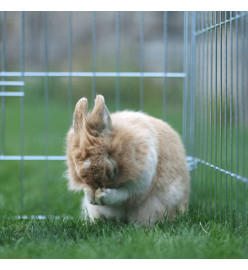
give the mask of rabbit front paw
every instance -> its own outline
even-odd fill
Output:
[[[108,189],[102,188],[98,188],[95,192],[95,203],[98,205],[105,205],[106,201],[106,197],[109,193],[110,190]]]
[[[128,199],[129,195],[128,190],[122,188],[118,189],[112,189],[98,188],[95,192],[95,203],[98,205],[109,205],[107,206],[114,205],[119,205]]]
[[[94,204],[92,205],[96,204],[95,202],[94,193],[92,189],[87,187],[84,187],[84,192],[85,196],[90,204]]]

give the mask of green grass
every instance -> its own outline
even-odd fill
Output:
[[[223,224],[209,219],[201,213],[195,210],[190,210],[187,215],[180,216],[171,223],[166,221],[160,222],[151,228],[145,228],[132,225],[128,225],[117,222],[113,220],[100,220],[94,224],[79,219],[67,220],[56,220],[52,219],[42,220],[13,220],[8,216],[2,217],[0,223],[0,258],[248,258],[248,250],[242,247],[243,243],[243,238],[231,233],[227,226]]]

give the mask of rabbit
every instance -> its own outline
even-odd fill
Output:
[[[173,219],[178,211],[182,213],[187,209],[190,187],[190,178],[187,166],[184,147],[178,134],[165,122],[141,112],[136,112],[127,110],[110,114],[106,106],[103,95],[97,95],[93,110],[88,113],[88,103],[86,98],[82,98],[76,103],[73,119],[73,123],[67,134],[66,151],[68,171],[68,186],[70,190],[85,192],[82,204],[83,215],[93,221],[101,217],[109,218],[113,217],[124,222],[152,226],[158,220],[163,219],[165,215]]]

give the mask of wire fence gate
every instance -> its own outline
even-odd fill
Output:
[[[147,71],[144,64],[145,46],[145,18],[149,12],[139,12],[137,22],[138,63],[137,70],[121,72],[121,47],[122,43],[121,36],[122,17],[124,12],[115,12],[114,17],[113,54],[115,60],[111,71],[97,70],[97,20],[99,12],[90,13],[88,21],[88,31],[90,31],[91,53],[88,71],[73,71],[73,26],[74,12],[64,13],[67,37],[58,46],[66,44],[67,71],[56,71],[51,60],[49,31],[51,31],[49,21],[52,15],[48,12],[43,13],[43,30],[41,47],[43,51],[42,68],[38,71],[26,71],[26,66],[28,45],[25,37],[28,33],[26,18],[30,12],[17,13],[19,31],[17,43],[19,59],[15,67],[8,66],[7,51],[8,36],[7,17],[10,12],[1,12],[1,70],[0,74],[1,98],[1,185],[8,180],[14,185],[15,196],[11,194],[11,188],[2,187],[0,191],[0,206],[3,211],[9,204],[15,214],[31,214],[34,209],[39,209],[34,214],[62,213],[49,209],[49,201],[60,200],[59,195],[50,191],[52,185],[57,191],[62,182],[51,180],[49,176],[56,162],[59,173],[51,177],[61,179],[61,170],[63,166],[58,164],[65,161],[62,139],[71,123],[73,107],[77,98],[84,95],[93,102],[97,89],[97,80],[112,80],[114,87],[109,97],[114,100],[112,110],[122,109],[122,80],[137,80],[136,86],[138,90],[135,109],[143,110],[145,106],[145,88],[151,79],[162,81],[159,99],[162,105],[161,118],[167,121],[169,80],[180,81],[180,91],[183,97],[181,105],[182,135],[187,152],[187,159],[192,178],[191,204],[202,209],[210,217],[220,221],[230,221],[231,229],[246,238],[247,232],[247,192],[248,174],[247,169],[248,131],[248,91],[247,87],[248,55],[248,12],[182,12],[183,21],[181,35],[182,54],[180,70],[173,72],[169,61],[168,44],[169,36],[168,32],[169,12],[163,12],[161,23],[161,40],[163,44],[163,53],[160,57],[160,71]],[[53,93],[52,85],[56,84],[57,80],[61,80],[60,85],[64,85],[63,98],[66,105],[59,111],[59,103],[50,103],[51,95],[60,100],[60,94]],[[50,133],[52,117],[57,111],[61,114],[64,125],[59,135]],[[86,93],[81,89],[78,96],[74,95],[75,87],[74,80],[88,80],[91,90]],[[28,96],[35,95],[36,86],[40,94],[35,101]],[[14,129],[7,121],[8,117],[16,120]],[[36,185],[31,184],[34,177],[44,179]],[[37,125],[42,125],[42,132],[32,133]],[[66,198],[66,207],[72,207],[71,198]],[[51,150],[60,148],[60,155],[53,155]],[[31,109],[26,109],[28,104],[33,104],[38,113]],[[27,163],[36,170],[34,174],[30,168],[24,169]],[[11,170],[16,172],[12,179],[8,176]],[[11,115],[16,106],[13,99],[19,107],[15,114]],[[52,125],[59,127],[59,121],[55,119]],[[44,148],[39,149],[39,138]],[[39,87],[33,81],[39,80]],[[155,92],[149,92],[151,99]],[[8,199],[15,201],[15,203],[8,203]],[[30,193],[35,197],[28,199]],[[37,162],[41,167],[35,168]],[[174,50],[174,56],[178,53]],[[32,209],[30,202],[34,205]],[[30,176],[30,181],[26,180]]]

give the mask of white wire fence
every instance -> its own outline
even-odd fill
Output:
[[[111,101],[112,110],[121,110],[130,104],[130,109],[143,110],[170,122],[180,123],[179,131],[182,135],[187,151],[189,168],[192,173],[192,206],[203,208],[207,215],[220,221],[231,220],[232,229],[247,235],[247,197],[246,192],[248,180],[247,164],[248,136],[248,98],[247,79],[248,63],[247,58],[248,12],[181,12],[177,15],[182,19],[181,29],[176,35],[179,40],[180,47],[174,45],[173,12],[155,13],[160,19],[153,31],[159,34],[160,50],[150,52],[151,58],[146,58],[148,54],[147,39],[151,32],[148,19],[151,13],[147,12],[134,13],[136,20],[129,22],[130,18],[124,23],[125,12],[112,13],[111,29],[113,33],[107,44],[112,47],[113,62],[110,67],[102,65],[99,71],[99,51],[105,45],[99,46],[99,19],[104,13],[94,12],[80,15],[89,19],[85,23],[90,39],[89,51],[84,55],[90,57],[81,59],[82,65],[91,66],[89,70],[77,66],[75,59],[79,57],[81,51],[74,52],[75,44],[75,19],[78,15],[74,12],[62,13],[66,37],[55,44],[58,48],[66,45],[66,50],[62,56],[67,70],[61,71],[60,67],[55,65],[51,53],[51,39],[56,40],[56,32],[51,21],[53,15],[48,12],[41,13],[43,18],[41,44],[42,52],[42,67],[39,71],[25,70],[29,46],[27,39],[30,26],[27,19],[29,12],[23,12],[13,15],[18,16],[19,68],[8,65],[8,20],[9,12],[1,12],[1,68],[0,73],[1,121],[1,182],[8,182],[8,173],[3,168],[18,168],[11,184],[18,182],[15,192],[19,194],[18,203],[12,203],[18,214],[33,214],[29,198],[30,192],[36,194],[32,202],[37,199],[37,207],[44,210],[36,213],[41,215],[55,212],[51,206],[55,198],[60,199],[50,190],[63,182],[53,180],[56,174],[51,176],[55,164],[64,162],[63,139],[71,121],[73,107],[77,98],[84,95],[93,103],[94,97],[101,87],[106,88],[105,81],[111,81],[111,90],[105,92]],[[25,170],[26,163],[39,165],[37,174],[42,170],[42,184],[38,182],[38,187],[30,183],[38,176],[30,169],[30,176]],[[124,46],[123,30],[125,25],[131,30],[136,28],[136,37],[126,42]],[[180,104],[179,114],[171,105],[170,94],[172,99],[178,96]],[[152,71],[147,64],[158,54],[159,59]],[[63,197],[69,210],[73,206],[70,195]],[[131,64],[124,69],[122,64],[130,54]],[[8,118],[19,120],[13,123],[18,126],[12,130]],[[42,128],[42,132],[33,133],[38,122]],[[5,197],[1,210],[9,204]],[[133,55],[127,48],[137,48]],[[18,113],[11,115],[15,107],[18,106]],[[178,69],[172,65],[179,59]],[[54,90],[56,83],[63,89]],[[154,99],[154,103],[149,108],[148,103]],[[84,84],[91,87],[86,92]],[[132,69],[133,58],[137,60]],[[12,105],[17,98],[18,105]],[[5,186],[5,194],[10,194]],[[60,126],[61,117],[64,124]],[[39,188],[40,193],[33,192]],[[160,89],[156,93],[155,86]],[[6,197],[3,190],[1,196]],[[172,86],[174,93],[170,93]],[[31,98],[32,94],[37,100]],[[83,50],[84,45],[79,47]]]
[[[243,235],[245,240],[247,236],[247,185],[248,181],[247,162],[248,138],[248,121],[247,117],[248,99],[247,73],[248,69],[247,53],[248,21],[248,12],[197,12],[192,14],[192,30],[191,45],[192,49],[191,60],[191,73],[189,86],[185,102],[185,116],[186,142],[188,153],[197,163],[197,169],[192,172],[193,183],[192,190],[194,203],[202,207],[209,216],[220,221],[231,221],[231,230]]]

